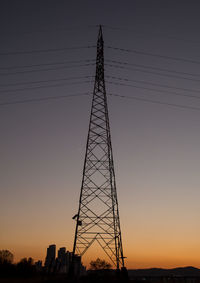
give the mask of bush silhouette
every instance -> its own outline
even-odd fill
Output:
[[[105,261],[106,260],[100,260],[102,259],[98,258],[94,261],[91,261],[90,264],[90,269],[93,270],[102,270],[109,269],[111,268],[111,264]]]

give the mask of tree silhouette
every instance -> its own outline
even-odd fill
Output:
[[[34,264],[34,260],[30,257],[28,259],[26,258],[22,258],[18,264],[29,266],[32,266]]]
[[[22,258],[17,264],[17,271],[19,275],[27,276],[32,275],[34,274],[36,270],[35,269],[34,262],[32,258],[30,256],[27,260],[27,258]]]
[[[111,268],[111,264],[105,261],[106,260],[100,260],[102,259],[98,258],[94,261],[91,261],[90,264],[90,269],[93,270],[102,270],[109,269]]]
[[[0,250],[0,264],[11,264],[13,261],[14,256],[13,255],[9,250]]]
[[[15,269],[14,265],[12,264],[14,256],[13,255],[10,251],[6,250],[0,250],[0,277],[4,277],[8,275],[9,273],[10,277],[14,272],[14,268]]]

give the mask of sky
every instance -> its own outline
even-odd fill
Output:
[[[193,266],[200,267],[200,227],[199,223],[200,209],[199,203],[200,193],[200,153],[199,149],[200,139],[199,123],[200,119],[200,79],[199,28],[200,22],[198,1],[163,0],[101,1],[52,1],[8,1],[1,0],[0,5],[0,33],[1,37],[0,56],[0,157],[0,249],[8,249],[15,255],[15,261],[31,256],[35,260],[44,259],[48,245],[56,244],[57,248],[64,246],[71,252],[74,238],[75,222],[71,219],[77,212],[79,198],[95,71],[96,43],[99,24],[103,25],[106,88],[107,92],[121,226],[124,252],[127,268],[134,268]],[[83,263],[87,264],[99,255],[106,258],[95,245],[83,258]],[[108,94],[116,94],[125,96],[120,98]]]

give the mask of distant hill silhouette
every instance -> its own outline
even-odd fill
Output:
[[[167,276],[172,277],[170,276],[179,277],[200,277],[200,269],[190,266],[186,267],[181,267],[170,269],[155,268],[145,269],[129,269],[128,272],[129,276],[132,277],[165,277]]]

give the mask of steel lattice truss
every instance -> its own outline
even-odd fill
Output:
[[[92,244],[96,240],[106,253],[116,268],[123,267],[124,261],[120,225],[116,188],[111,141],[108,113],[104,76],[104,62],[102,30],[100,26],[97,44],[96,74],[95,81],[92,104],[87,143],[80,197],[78,214],[73,217],[76,219],[76,229],[75,234],[73,254],[83,255]]]

